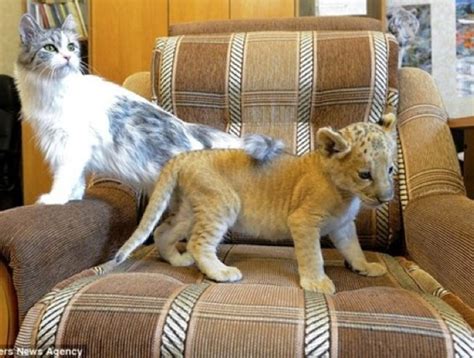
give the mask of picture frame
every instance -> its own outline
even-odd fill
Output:
[[[406,65],[421,68],[431,73],[441,93],[442,98],[450,119],[463,118],[474,116],[474,76],[474,64],[470,67],[470,61],[461,60],[464,65],[459,65],[460,60],[459,49],[459,38],[457,20],[456,6],[460,1],[469,2],[474,2],[474,0],[388,0],[387,5],[387,27],[392,33],[391,20],[398,9],[403,9],[405,18],[400,20],[396,26],[400,27],[402,22],[413,28],[407,12],[418,17],[418,30],[424,29],[421,33],[417,33],[417,37],[425,37],[429,34],[430,39],[424,38],[417,44],[416,39],[411,43],[416,47],[410,49],[406,44],[400,43],[401,53],[409,57],[411,52],[413,58],[400,60],[402,66]],[[468,73],[463,76],[458,75],[459,68],[464,66]],[[466,89],[461,95],[459,90],[460,86]],[[415,56],[423,57],[421,60]],[[458,83],[463,80],[463,85]],[[470,85],[472,79],[473,85]]]

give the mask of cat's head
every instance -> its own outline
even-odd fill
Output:
[[[70,74],[80,72],[80,48],[76,31],[76,25],[72,16],[68,16],[60,28],[48,29],[43,29],[35,20],[32,16],[25,14],[21,19],[19,29],[21,41],[21,49],[17,61],[17,65],[23,69],[51,78],[61,78]]]
[[[395,115],[391,113],[384,116],[378,124],[362,122],[352,124],[337,131],[328,127],[320,128],[317,133],[317,140],[324,167],[337,187],[358,197],[366,204],[370,206],[376,206],[391,200],[394,194],[393,182],[394,166],[396,147],[395,136],[396,130]]]

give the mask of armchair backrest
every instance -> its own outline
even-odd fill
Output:
[[[351,31],[312,31],[308,23],[303,31],[282,31],[228,32],[233,29],[246,30],[242,23],[228,22],[229,28],[214,24],[222,33],[212,33],[197,35],[182,35],[157,39],[152,66],[152,85],[154,100],[165,109],[188,121],[208,124],[239,136],[250,133],[261,133],[282,139],[290,150],[299,156],[315,148],[315,132],[322,126],[342,127],[352,122],[361,121],[377,122],[385,112],[396,109],[398,95],[397,72],[398,45],[391,35],[366,29],[380,24],[369,19],[368,25],[361,19],[357,19],[355,24],[364,24],[363,30]],[[363,209],[357,223],[362,246],[371,249],[386,250],[398,237],[400,230],[400,211],[398,199],[376,210]],[[297,20],[276,23],[276,30],[294,27]],[[232,237],[233,241],[248,242],[248,238]],[[248,22],[250,30],[260,27]],[[202,24],[199,31],[207,32]],[[348,18],[341,18],[343,24]],[[351,28],[347,23],[344,29]]]

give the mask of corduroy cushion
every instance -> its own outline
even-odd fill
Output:
[[[344,32],[288,32],[280,31],[178,36],[158,39],[155,47],[152,71],[152,86],[154,98],[163,108],[188,121],[208,124],[239,136],[250,133],[261,133],[283,139],[290,150],[299,155],[314,149],[315,131],[322,126],[331,126],[339,128],[355,121],[378,121],[383,113],[396,108],[398,99],[397,80],[397,44],[391,35],[370,31]],[[375,210],[363,210],[358,219],[358,230],[362,246],[370,249],[387,250],[399,235],[400,229],[399,201],[397,196],[394,201]],[[232,242],[248,242],[246,238],[233,237]]]
[[[107,264],[85,271],[58,285],[29,311],[17,340],[17,347],[42,349],[68,347],[83,348],[87,357],[143,357],[170,356],[215,357],[288,357],[314,356],[365,357],[469,357],[472,331],[464,318],[447,303],[449,295],[428,275],[407,260],[382,254],[367,253],[368,259],[386,265],[389,274],[372,279],[358,275],[345,268],[342,257],[332,249],[324,250],[326,273],[334,280],[338,292],[334,296],[305,292],[298,287],[297,265],[291,247],[248,246],[244,245],[221,245],[218,255],[225,263],[239,267],[244,277],[241,282],[230,284],[218,284],[207,281],[195,267],[177,268],[157,259],[155,248],[145,246],[127,261],[112,271],[108,271]]]

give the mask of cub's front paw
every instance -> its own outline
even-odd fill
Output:
[[[328,276],[324,275],[321,279],[317,280],[313,279],[302,278],[300,281],[300,284],[303,289],[310,291],[323,293],[328,294],[334,294],[336,290],[333,282]]]
[[[188,252],[181,253],[183,254],[173,256],[169,258],[169,262],[172,266],[181,267],[185,267],[193,265],[195,263],[194,259],[190,253]]]
[[[37,200],[36,204],[51,205],[61,205],[66,203],[69,201],[68,198],[61,197],[49,194],[44,194],[40,196],[41,197]]]
[[[207,276],[213,280],[219,282],[231,282],[238,281],[242,279],[242,274],[238,268],[229,266],[222,269],[218,271],[207,273]]]
[[[385,266],[381,264],[377,263],[367,263],[366,268],[366,275],[372,277],[381,276],[387,273],[387,270]]]
[[[370,262],[366,262],[360,265],[355,266],[352,266],[346,262],[346,266],[353,271],[361,275],[365,276],[374,277],[381,276],[387,273],[387,270],[385,266],[381,264],[373,262],[369,263]]]

